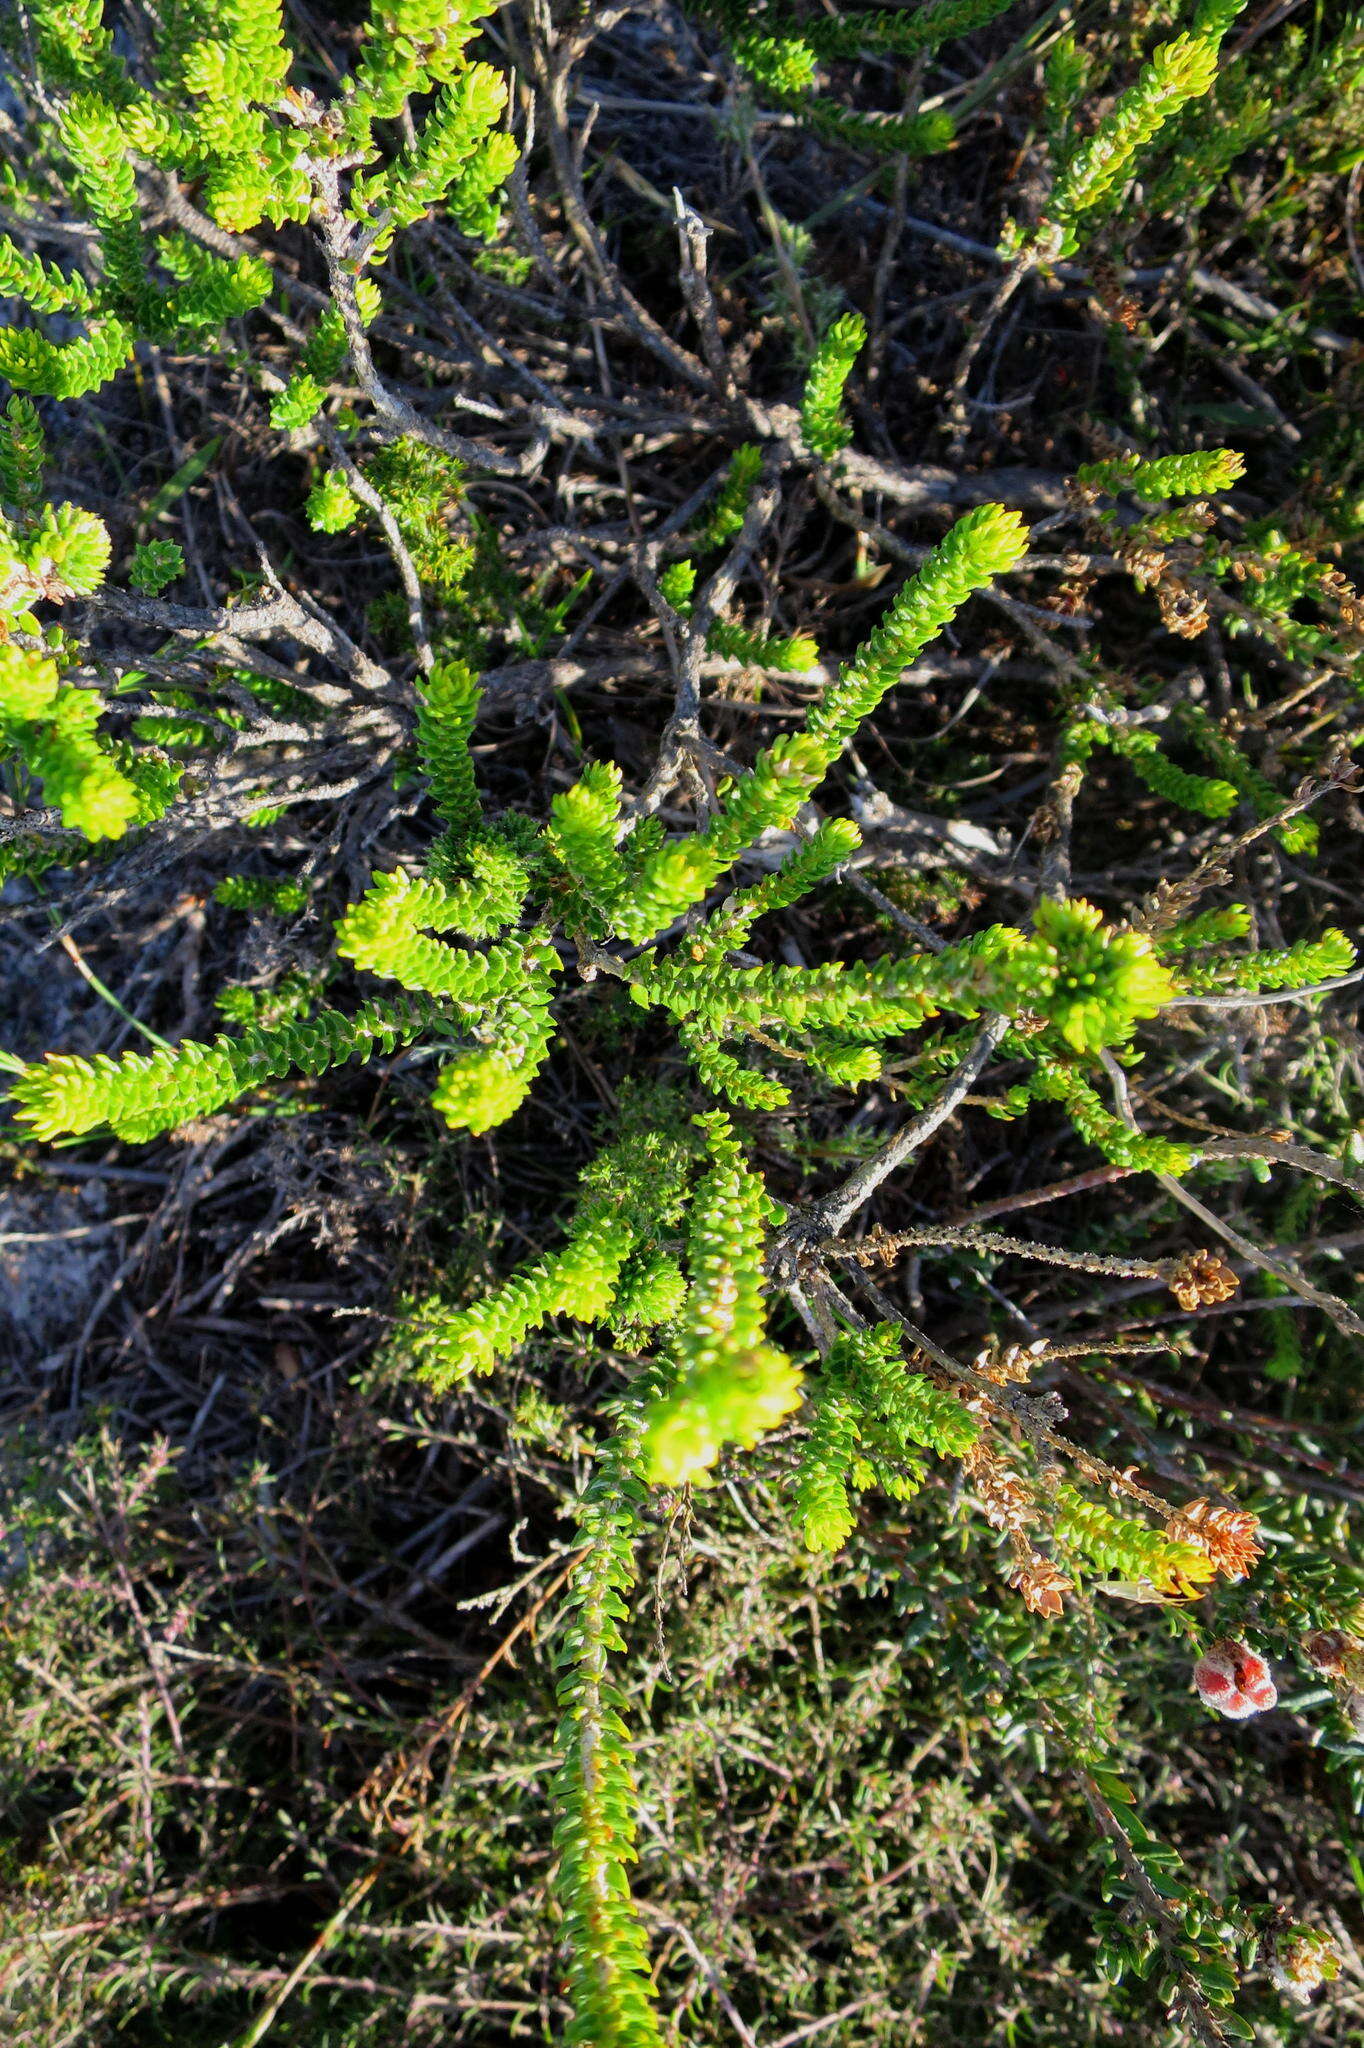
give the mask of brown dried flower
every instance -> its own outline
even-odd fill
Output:
[[[1079,574],[1066,577],[1043,601],[1044,607],[1060,616],[1073,618],[1083,614],[1092,592],[1093,577],[1087,574]]]
[[[1072,508],[1081,513],[1091,510],[1100,500],[1100,492],[1093,486],[1082,482],[1072,477],[1068,479],[1065,485],[1065,494]]]
[[[1239,1279],[1217,1253],[1207,1250],[1200,1250],[1191,1253],[1171,1266],[1167,1273],[1167,1283],[1182,1309],[1191,1310],[1204,1304],[1213,1305],[1228,1299],[1238,1291]]]
[[[1100,260],[1092,265],[1090,275],[1096,299],[1107,318],[1124,328],[1127,333],[1135,333],[1145,315],[1140,301],[1123,288],[1120,273],[1111,262]]]
[[[1166,1523],[1166,1534],[1171,1540],[1187,1543],[1204,1550],[1220,1574],[1230,1579],[1244,1578],[1262,1556],[1262,1546],[1257,1542],[1259,1522],[1251,1511],[1219,1506],[1203,1497],[1190,1503]]]
[[[1326,1677],[1343,1680],[1347,1688],[1358,1693],[1364,1687],[1364,1643],[1344,1629],[1319,1629],[1308,1635],[1303,1646],[1305,1654],[1316,1670]]]
[[[1168,575],[1156,585],[1156,595],[1163,622],[1167,630],[1179,637],[1192,639],[1201,635],[1208,627],[1210,615],[1206,599],[1174,576]]]
[[[992,1337],[973,1360],[974,1369],[982,1376],[999,1385],[1013,1383],[1026,1384],[1047,1347],[1045,1338],[1028,1344],[1006,1343]]]
[[[1030,1489],[1002,1463],[995,1453],[978,1441],[966,1454],[962,1461],[963,1471],[973,1484],[983,1513],[993,1527],[1015,1535],[1036,1520],[1036,1506]]]
[[[1318,589],[1335,601],[1342,623],[1350,633],[1357,636],[1364,632],[1364,599],[1352,583],[1337,569],[1327,569],[1320,578]]]
[[[1318,1672],[1328,1676],[1339,1676],[1343,1673],[1344,1656],[1350,1644],[1350,1637],[1341,1629],[1324,1629],[1313,1631],[1306,1639],[1303,1646],[1308,1660]]]
[[[865,1268],[893,1265],[899,1257],[901,1246],[894,1236],[883,1224],[877,1223],[867,1232],[866,1236],[851,1247],[858,1264]]]
[[[1073,1583],[1048,1559],[1035,1550],[1022,1559],[1010,1575],[1010,1583],[1019,1590],[1029,1611],[1047,1618],[1059,1617],[1064,1611],[1064,1595],[1073,1590]]]
[[[1167,571],[1168,559],[1164,549],[1138,538],[1123,542],[1118,551],[1123,566],[1139,584],[1159,586]]]

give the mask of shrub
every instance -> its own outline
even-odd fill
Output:
[[[1279,2004],[1335,1981],[1346,1865],[1326,1817],[1364,1795],[1364,1584],[1348,1440],[1364,1308],[1325,1205],[1359,1198],[1355,1043],[1335,999],[1357,979],[1342,836],[1359,825],[1349,753],[1363,604],[1349,575],[1351,455],[1325,429],[1294,471],[1305,346],[1354,375],[1325,283],[1306,320],[1203,268],[1189,289],[1283,328],[1273,347],[1187,319],[1187,354],[1255,405],[1177,411],[1150,319],[1174,273],[1166,201],[1216,250],[1235,238],[1233,159],[1195,139],[1198,103],[1235,106],[1247,147],[1285,151],[1240,88],[1234,6],[1076,40],[981,0],[814,15],[714,4],[669,14],[666,57],[637,17],[566,21],[478,0],[378,0],[366,18],[292,32],[273,0],[101,10],[38,0],[10,29],[32,116],[8,167],[4,271],[21,316],[0,333],[0,736],[10,808],[0,850],[20,939],[60,945],[95,1007],[72,1023],[18,1013],[7,1065],[16,1162],[169,1191],[67,1347],[75,1419],[90,1342],[138,1346],[183,1397],[157,1347],[167,1307],[197,1345],[271,1333],[270,1315],[368,1313],[319,1424],[330,1494],[307,1491],[238,1424],[229,1492],[192,1455],[234,1353],[172,1440],[104,1407],[59,1458],[41,1433],[15,1450],[16,1600],[4,1651],[22,1832],[0,1956],[45,2029],[233,2025],[247,2048],[324,1996],[337,2041],[371,2036],[376,2015],[619,2047],[734,2031],[901,2041],[911,1994],[963,2039],[1288,2039]],[[468,1592],[467,1687],[450,1700],[430,1591],[465,1550],[440,1534],[470,1499],[433,1500],[415,1581],[388,1471],[421,1490],[444,1445],[465,1455],[507,1507],[508,1555]],[[572,131],[573,72],[591,52],[725,158],[658,134],[676,193],[661,254],[657,179]],[[1052,293],[1106,345],[1089,404],[1036,429],[998,366],[1045,375]],[[1357,123],[1352,31],[1309,54],[1287,28],[1264,60],[1308,130],[1328,74]],[[950,459],[908,461],[907,333],[925,321]],[[1295,1813],[1282,1772],[1203,1713],[1277,1713],[1313,1782]],[[995,196],[988,241],[910,213],[909,195],[956,192],[959,158]],[[864,219],[883,236],[862,311],[821,225]],[[917,291],[905,235],[975,269],[958,296]],[[1035,159],[1010,191],[971,117],[987,103]],[[289,1899],[297,1968],[253,1924],[210,1917]],[[284,1557],[283,1529],[338,1563],[328,1606]],[[1008,1901],[963,1906],[991,1839],[1005,1843]],[[115,1340],[108,1326],[175,1232],[175,1263]],[[306,1228],[334,1255],[300,1282],[280,1245]],[[270,1265],[259,1325],[225,1313],[246,1273]],[[663,1623],[682,1557],[696,1570],[692,1608]],[[542,1664],[511,1681],[512,1651],[539,1627]],[[1315,221],[1319,188],[1282,165],[1295,207]],[[643,214],[602,211],[608,169]],[[638,96],[592,83],[608,123]],[[1028,1877],[1018,1817],[1051,1861]],[[1353,1993],[1318,2007],[1344,2040]],[[227,1026],[204,1030],[201,973]]]

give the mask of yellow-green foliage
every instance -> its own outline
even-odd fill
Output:
[[[800,1401],[800,1374],[787,1356],[767,1341],[762,1255],[769,1204],[761,1180],[748,1168],[726,1117],[718,1112],[697,1120],[705,1132],[713,1163],[692,1202],[688,1246],[691,1287],[677,1320],[674,1343],[675,1379],[646,1411],[642,1453],[646,1475],[656,1483],[675,1485],[702,1477],[715,1464],[725,1443],[752,1446]]]

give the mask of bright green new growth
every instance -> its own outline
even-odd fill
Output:
[[[839,1086],[854,1086],[880,1071],[876,1041],[916,1030],[942,1007],[972,1018],[991,1010],[1030,1018],[1030,1034],[1016,1049],[1034,1062],[1031,1077],[1007,1098],[1015,1112],[1033,1098],[1061,1101],[1083,1135],[1112,1158],[1162,1171],[1182,1171],[1189,1155],[1163,1140],[1137,1137],[1109,1115],[1071,1057],[1127,1042],[1136,1026],[1179,991],[1146,937],[1102,925],[1098,911],[1081,901],[1039,904],[1032,936],[998,925],[942,951],[812,968],[731,966],[724,957],[761,913],[795,901],[856,850],[856,829],[844,821],[828,821],[773,874],[725,900],[705,941],[667,959],[647,956],[622,968],[636,1001],[663,1006],[676,1019],[701,1079],[718,1093],[759,1108],[785,1101],[783,1084],[740,1063],[724,1044],[759,1030]],[[515,926],[532,880],[524,859],[505,836],[482,831],[463,844],[459,880],[383,873],[337,923],[338,955],[447,1006],[425,1012],[441,1034],[457,1026],[476,1043],[453,1058],[437,1082],[435,1107],[454,1126],[483,1131],[513,1113],[550,1048],[556,953],[544,936],[510,934],[484,952],[459,949],[436,934],[491,938]],[[138,1126],[138,1090],[144,1091],[150,1132],[205,1111],[197,1087],[179,1095],[174,1081],[202,1062],[214,1108],[253,1083],[264,1070],[236,1069],[220,1045],[179,1047],[172,1072],[132,1059],[103,1077],[117,1119],[129,1134]],[[1353,957],[1346,945],[1329,937],[1316,945],[1185,975],[1190,987],[1233,973],[1248,982],[1258,973],[1283,985]],[[592,830],[564,838],[566,824],[583,825],[584,806],[565,805],[556,816],[557,850],[574,843],[576,901],[591,917],[589,854],[608,852],[615,777],[604,769],[583,779],[607,798]],[[43,1084],[41,1064],[20,1083],[43,1096],[45,1133],[57,1131],[66,1097]],[[90,1116],[78,1091],[74,1101],[84,1129],[105,1118],[104,1108]]]
[[[618,1342],[634,1340],[675,1321],[682,1308],[687,1292],[686,1277],[677,1261],[667,1254],[641,1255],[622,1276],[611,1305],[610,1320]]]
[[[840,1335],[828,1353],[814,1396],[814,1420],[802,1450],[794,1491],[794,1507],[805,1546],[814,1552],[840,1549],[855,1525],[850,1489],[874,1484],[902,1499],[917,1489],[923,1474],[917,1451],[926,1449],[942,1457],[962,1458],[978,1439],[981,1427],[957,1397],[904,1367],[900,1332],[889,1322],[864,1331]]]
[[[617,935],[638,942],[646,941],[700,901],[745,849],[755,843],[766,830],[788,831],[805,800],[826,772],[830,759],[807,735],[786,735],[758,756],[742,782],[721,786],[722,808],[701,832],[658,848],[642,862],[629,893],[613,915],[612,923]]]
[[[1065,1483],[1054,1494],[1056,1540],[1078,1553],[1100,1571],[1131,1581],[1147,1580],[1156,1590],[1168,1593],[1204,1586],[1213,1577],[1214,1567],[1206,1552],[1136,1521],[1115,1514],[1101,1503],[1089,1500]]]
[[[675,1263],[657,1251],[656,1236],[674,1227],[686,1202],[687,1151],[668,1131],[659,1129],[648,1097],[638,1104],[623,1090],[621,1135],[600,1153],[581,1177],[579,1199],[563,1249],[523,1266],[471,1307],[457,1308],[437,1297],[409,1305],[388,1346],[389,1357],[409,1364],[441,1390],[512,1355],[529,1333],[559,1314],[592,1323],[607,1317],[653,1323],[675,1297]]]
[[[819,646],[807,635],[771,636],[745,627],[737,621],[715,619],[706,633],[707,652],[726,658],[781,672],[803,673],[819,666]],[[661,596],[684,618],[690,618],[697,575],[695,564],[688,558],[669,564],[658,577]],[[727,519],[717,519],[703,539],[703,545],[712,545],[716,523],[726,535],[742,525],[743,511],[738,509],[731,525]]]
[[[34,519],[41,513],[43,471],[46,459],[46,443],[38,413],[30,398],[17,392],[9,399],[4,419],[0,424],[0,501],[15,516],[25,523]]]
[[[642,1453],[644,1474],[656,1484],[677,1485],[698,1479],[714,1465],[727,1442],[750,1448],[800,1401],[800,1374],[789,1358],[766,1342],[763,1267],[764,1228],[771,1206],[760,1178],[747,1166],[726,1116],[715,1112],[695,1120],[706,1136],[714,1164],[699,1186],[691,1206],[688,1243],[691,1288],[678,1319],[672,1351],[678,1376],[672,1385],[650,1403],[645,1417]]]
[[[269,989],[256,989],[240,984],[229,985],[214,997],[214,1006],[227,1021],[240,1026],[277,1025],[299,1016],[317,1001],[326,979],[326,975],[297,969],[288,971]]]
[[[727,32],[736,61],[760,87],[765,96],[790,109],[805,127],[830,140],[855,149],[913,157],[949,148],[956,131],[951,116],[941,109],[909,116],[851,110],[839,98],[813,96],[817,56],[855,55],[862,50],[889,55],[919,53],[994,17],[1010,0],[948,0],[911,18],[884,13],[866,13],[841,21],[813,17],[800,21],[778,9],[752,11],[735,0],[707,0],[701,10],[716,19]]]
[[[1129,455],[1083,465],[1076,471],[1076,480],[1081,486],[1110,495],[1126,493],[1146,502],[1162,502],[1174,497],[1208,495],[1228,489],[1245,473],[1244,456],[1230,449],[1211,449],[1152,459]]]
[[[17,756],[28,773],[41,781],[46,801],[59,809],[64,826],[77,829],[91,842],[122,836],[141,817],[142,801],[136,782],[116,762],[95,730],[105,705],[98,692],[60,684],[56,663],[11,644],[0,645],[0,746]]]
[[[684,617],[689,616],[697,577],[696,565],[688,558],[671,563],[663,570],[658,579],[660,592],[668,603]]]
[[[893,1324],[883,1323],[871,1330],[841,1340],[829,1354],[859,1401],[865,1420],[863,1425],[867,1443],[903,1457],[913,1445],[943,1457],[962,1458],[978,1440],[981,1426],[956,1396],[906,1368],[903,1361],[901,1334]]]
[[[306,370],[300,370],[293,375],[285,386],[271,398],[269,417],[271,425],[280,432],[293,432],[308,425],[320,409],[326,394],[321,384]]]
[[[362,507],[350,490],[344,471],[332,467],[312,485],[306,504],[306,514],[313,530],[332,533],[346,530],[359,517]]]
[[[551,800],[551,821],[546,834],[548,844],[581,893],[583,910],[598,936],[605,934],[605,919],[631,884],[628,871],[616,845],[620,824],[621,774],[615,764],[592,763],[577,783]]]
[[[341,315],[335,306],[326,307],[302,352],[302,362],[270,401],[271,424],[283,432],[304,428],[316,417],[327,396],[327,386],[343,376],[350,345]],[[345,485],[344,472],[332,471],[314,489],[308,501],[311,521],[320,530],[340,530],[323,524],[323,518],[337,518],[341,527],[350,522],[340,517],[342,506],[339,492]],[[368,327],[381,309],[381,294],[373,279],[362,276],[355,281],[355,302],[362,327]],[[321,517],[313,516],[314,500]],[[360,509],[357,501],[352,500],[356,514]]]
[[[0,423],[0,747],[41,783],[45,801],[59,810],[63,824],[93,842],[122,837],[129,827],[158,817],[174,798],[179,774],[164,763],[113,745],[96,730],[107,706],[98,691],[62,684],[56,662],[9,640],[10,633],[39,636],[44,629],[35,607],[95,593],[104,583],[113,547],[108,530],[97,516],[76,505],[44,502],[42,482],[46,451],[41,424],[31,398],[15,392]],[[37,854],[27,864],[30,873],[47,864]]]
[[[1047,133],[1049,154],[1054,172],[1059,175],[1065,168],[1074,149],[1073,118],[1082,100],[1090,72],[1090,57],[1079,48],[1073,35],[1068,33],[1057,38],[1048,57],[1045,69],[1044,121]]]
[[[736,60],[755,81],[779,98],[804,96],[814,85],[815,53],[809,42],[800,37],[741,34],[734,39],[733,52]]]
[[[441,854],[453,856],[462,841],[480,825],[482,812],[469,745],[483,692],[465,663],[454,661],[436,665],[420,686],[416,738],[423,769],[429,778],[433,803],[446,828]]]
[[[454,216],[466,232],[476,232],[489,191],[504,181],[515,163],[517,151],[510,137],[489,135],[507,100],[507,85],[501,74],[485,63],[475,63],[439,92],[414,147],[401,157],[380,188],[391,221],[377,241],[375,251],[383,251],[398,225],[409,225],[455,195]],[[481,151],[486,168],[476,187],[460,181]],[[358,180],[357,187],[364,193],[367,184]]]
[[[80,396],[105,384],[131,359],[134,348],[134,332],[121,320],[111,317],[92,322],[86,335],[63,343],[54,343],[32,329],[13,327],[0,329],[0,374],[17,388],[34,394],[64,399]]]
[[[732,929],[725,920],[716,929],[714,947],[630,965],[632,993],[641,1004],[656,1003],[718,1040],[756,1027],[838,1034],[833,1043],[851,1047],[916,1029],[942,1007],[970,1017],[992,1009],[1008,1014],[1027,1013],[1047,1030],[1029,1049],[1093,1052],[1127,1041],[1140,1018],[1154,1015],[1178,990],[1142,934],[1103,926],[1098,910],[1079,899],[1039,904],[1031,937],[1010,926],[995,926],[934,954],[908,954],[852,964],[837,962],[818,968],[730,966],[720,956]],[[826,840],[824,852],[833,859],[839,848]]]
[[[505,930],[518,915],[525,888],[524,872],[512,850],[491,841],[469,850],[475,879],[449,886],[435,880],[415,879],[402,870],[375,875],[370,888],[337,922],[337,952],[358,966],[474,1010],[491,997],[519,994],[527,980],[538,981],[555,963],[555,954],[540,941],[511,939],[483,954],[456,950],[427,934],[452,931],[470,937],[483,937]]]
[[[822,460],[832,460],[850,441],[853,433],[842,412],[842,401],[847,380],[856,358],[867,339],[866,323],[859,314],[849,313],[834,321],[818,344],[808,372],[801,403],[801,425],[807,447]]]
[[[871,716],[902,673],[955,616],[971,595],[1017,566],[1028,552],[1028,532],[1019,514],[998,505],[984,505],[960,518],[899,593],[886,615],[809,718],[807,730],[833,760],[867,717]]]
[[[444,1068],[432,1092],[432,1105],[450,1128],[480,1134],[508,1120],[523,1103],[550,1048],[552,1029],[547,1000],[539,1004],[503,1004],[488,1013],[487,1025],[498,1029],[498,1049],[478,1049],[462,1054]]]
[[[413,1365],[419,1377],[442,1392],[473,1374],[484,1374],[518,1349],[528,1334],[559,1314],[590,1323],[606,1316],[623,1266],[636,1240],[628,1225],[597,1207],[575,1218],[575,1233],[564,1249],[524,1268],[468,1309],[453,1311],[438,1302],[424,1304],[404,1320],[389,1349]]]
[[[852,820],[833,819],[824,821],[762,881],[733,892],[721,905],[707,942],[715,953],[741,945],[758,916],[793,905],[845,864],[861,846],[861,832]]]
[[[1247,936],[1251,922],[1249,911],[1244,905],[1234,904],[1201,913],[1155,936],[1153,943],[1157,952],[1163,957],[1222,945],[1229,939]]]
[[[61,603],[73,595],[88,595],[102,586],[111,553],[110,535],[98,516],[72,504],[42,504],[30,515],[0,516],[0,621],[6,629],[36,635],[43,629],[32,606],[41,601]]]
[[[89,287],[79,273],[67,274],[38,255],[23,251],[6,235],[0,233],[0,292],[7,298],[22,299],[35,311],[42,313],[67,313],[83,311],[90,302]]]
[[[464,469],[455,457],[409,434],[376,448],[361,465],[365,478],[381,495],[399,527],[421,581],[444,604],[459,597],[475,556],[474,542],[468,534],[451,532],[451,519],[464,496]]]
[[[37,1138],[84,1134],[107,1124],[117,1136],[139,1142],[221,1108],[261,1082],[296,1071],[312,1075],[381,1047],[386,1053],[445,1022],[438,1007],[422,997],[401,997],[368,1003],[352,1016],[325,1009],[307,1020],[249,1029],[238,1039],[220,1037],[207,1044],[187,1040],[178,1047],[148,1055],[129,1053],[116,1060],[102,1053],[89,1060],[73,1055],[53,1055],[26,1067],[10,1086],[17,1117]]]
[[[1205,817],[1219,819],[1228,816],[1238,800],[1238,789],[1228,781],[1193,774],[1181,769],[1163,754],[1154,735],[1144,728],[1084,721],[1071,728],[1064,745],[1065,758],[1083,765],[1096,745],[1101,745],[1122,756],[1146,785],[1168,801]]]
[[[517,152],[509,136],[490,132],[506,101],[506,80],[486,64],[468,64],[462,52],[477,31],[478,20],[494,10],[490,0],[451,0],[435,9],[419,0],[392,0],[372,18],[349,119],[351,131],[369,141],[373,118],[391,119],[410,95],[439,88],[416,140],[389,171],[356,177],[351,195],[357,216],[374,220],[376,258],[386,253],[397,225],[411,222],[441,204],[464,232],[486,238],[495,230],[497,215],[492,196],[513,168]]]
[[[1357,952],[1352,942],[1338,929],[1328,928],[1319,939],[1299,942],[1287,948],[1265,950],[1241,956],[1225,954],[1208,964],[1189,964],[1181,969],[1179,980],[1182,991],[1196,995],[1241,990],[1254,993],[1314,985],[1350,974],[1356,964]]]
[[[710,1093],[739,1106],[760,1110],[771,1110],[785,1107],[790,1101],[790,1093],[781,1082],[742,1063],[721,1044],[719,1036],[702,1024],[679,1021],[677,1027],[680,1041],[688,1054],[697,1078]]]
[[[810,1431],[802,1445],[801,1460],[794,1486],[793,1509],[806,1548],[814,1553],[840,1550],[856,1526],[851,1496],[852,1473],[861,1440],[857,1406],[850,1392],[836,1383],[826,1363],[814,1401],[814,1413]]]
[[[899,592],[885,618],[808,719],[805,732],[785,736],[759,756],[742,782],[724,794],[722,810],[700,834],[659,848],[646,859],[611,922],[617,936],[643,943],[698,903],[733,862],[767,830],[787,831],[852,734],[898,681],[902,671],[959,611],[971,594],[1016,565],[1027,551],[1027,531],[1017,513],[988,504],[962,517]]]
[[[1042,899],[1034,911],[1036,937],[1019,948],[1005,969],[1012,991],[1011,1008],[1036,1007],[1054,1025],[1064,1043],[1077,1052],[1094,1052],[1127,1041],[1141,1017],[1154,1016],[1174,992],[1170,977],[1156,957],[1148,939],[1134,932],[1103,926],[1098,910],[1081,900]]]
[[[1158,1136],[1136,1133],[1106,1108],[1093,1086],[1076,1066],[1044,1055],[1037,1059],[1028,1080],[1009,1092],[1009,1104],[1021,1114],[1030,1101],[1050,1101],[1062,1105],[1076,1130],[1111,1162],[1122,1167],[1178,1177],[1189,1170],[1194,1156],[1190,1149]]]
[[[198,182],[197,202],[221,230],[244,233],[262,222],[306,221],[341,158],[343,212],[365,230],[363,262],[380,261],[398,228],[439,205],[464,233],[485,238],[497,227],[496,195],[518,154],[510,136],[492,131],[506,101],[506,80],[488,64],[469,62],[464,50],[491,5],[475,0],[376,0],[361,61],[332,106],[286,87],[292,56],[284,41],[282,8],[271,0],[183,0],[160,25],[152,87],[138,82],[107,32],[60,0],[39,0],[33,11],[41,81],[54,105],[69,187],[81,200],[95,236],[89,277],[69,276],[0,237],[0,286],[40,316],[77,314],[87,332],[58,342],[33,327],[0,329],[0,374],[22,389],[65,399],[98,388],[129,361],[139,335],[168,346],[189,335],[202,342],[265,303],[275,282],[269,265],[254,256],[226,257],[179,233],[145,235],[135,165],[139,159],[170,179]],[[272,421],[281,429],[301,428],[314,416],[347,353],[337,311],[330,308],[296,372],[271,404]],[[382,162],[373,123],[403,117],[414,97],[434,95],[397,158]],[[354,284],[362,319],[372,318],[378,298],[362,274]],[[338,513],[334,492],[323,515]]]
[[[731,621],[717,620],[708,631],[706,644],[709,651],[725,658],[785,673],[804,673],[818,666],[820,657],[817,644],[807,635],[769,636]]]
[[[1182,35],[1158,47],[1132,87],[1124,93],[1093,135],[1071,153],[1054,186],[1037,232],[1036,247],[1046,259],[1072,255],[1079,247],[1081,219],[1115,199],[1134,168],[1139,154],[1190,101],[1208,93],[1216,80],[1219,34]]]

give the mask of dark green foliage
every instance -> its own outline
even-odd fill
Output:
[[[184,555],[179,545],[172,541],[155,540],[140,544],[135,548],[128,570],[128,580],[136,590],[151,596],[159,595],[184,572]]]
[[[226,878],[217,884],[214,891],[215,900],[226,907],[241,910],[266,910],[282,915],[296,914],[306,906],[307,892],[303,886],[290,880],[253,875],[234,875]]]
[[[742,526],[752,491],[757,482],[762,466],[762,449],[755,444],[745,443],[735,450],[722,488],[710,509],[706,523],[696,543],[703,548],[719,547],[738,533]]]

